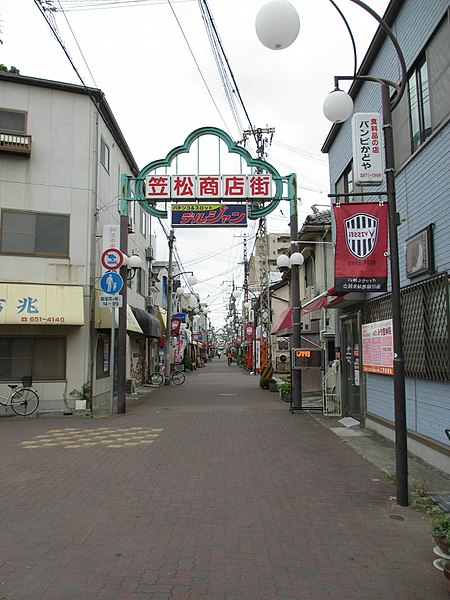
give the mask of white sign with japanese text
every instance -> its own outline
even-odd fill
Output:
[[[0,284],[0,325],[13,324],[28,325],[85,325],[84,313],[83,290],[82,286],[46,285],[30,284]]]
[[[392,319],[364,324],[362,326],[363,371],[368,372],[389,375],[393,375],[393,342]]]
[[[382,142],[382,132],[381,117],[379,113],[355,113],[352,120],[353,163],[353,174],[355,184],[361,186],[380,185],[384,180],[384,170]]]
[[[99,306],[102,308],[121,308],[123,305],[123,295],[99,295]]]

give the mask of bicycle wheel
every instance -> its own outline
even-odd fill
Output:
[[[25,416],[30,415],[35,412],[38,407],[39,403],[39,398],[37,394],[33,389],[27,388],[21,388],[14,392],[11,398],[11,407],[15,413],[21,416]]]
[[[163,381],[163,376],[161,373],[157,372],[156,372],[151,375],[150,380],[151,384],[159,386],[162,385]]]
[[[185,375],[183,372],[179,371],[175,372],[174,372],[171,379],[172,379],[172,382],[176,385],[181,385],[184,383],[185,379]]]

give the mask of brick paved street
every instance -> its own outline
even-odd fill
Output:
[[[114,417],[0,418],[2,467],[1,490],[0,598],[11,600],[377,600],[441,600],[448,597],[445,578],[433,565],[432,542],[428,524],[412,509],[399,507],[389,498],[395,491],[383,474],[309,414],[291,414],[278,395],[258,388],[258,379],[222,358],[187,376],[184,386],[158,388],[128,404],[127,414]]]

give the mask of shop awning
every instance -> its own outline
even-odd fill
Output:
[[[306,315],[310,312],[323,308],[338,308],[342,303],[343,299],[347,297],[348,294],[336,292],[333,287],[320,294],[311,300],[302,304],[302,315]],[[274,326],[271,331],[271,335],[276,335],[280,337],[292,335],[292,308],[290,307],[283,312]]]
[[[328,290],[320,294],[311,300],[302,304],[302,315],[304,315],[315,310],[317,310],[327,306],[328,302]]]
[[[75,325],[80,326],[85,324],[84,314],[83,291],[83,286],[24,284],[18,284],[0,283],[0,325],[35,325],[60,326]]]
[[[283,311],[280,315],[277,321],[273,327],[272,326],[271,335],[280,335],[278,336],[288,335],[287,329],[292,329],[292,308],[290,307]]]
[[[132,311],[138,322],[141,329],[143,333],[146,337],[158,338],[162,338],[162,331],[160,322],[158,318],[154,315],[142,309],[132,307]]]
[[[97,298],[95,309],[95,327],[98,329],[111,329],[112,313],[111,308],[98,308],[98,299]],[[128,304],[127,309],[127,331],[135,333],[144,334],[137,320],[132,311],[131,307]],[[115,328],[118,329],[118,317],[119,311],[115,309]]]
[[[160,307],[158,307],[158,318],[160,322],[162,330],[164,333],[166,331],[167,323],[167,310]]]

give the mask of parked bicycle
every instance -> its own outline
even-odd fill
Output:
[[[0,405],[7,407],[11,407],[16,414],[22,416],[27,416],[33,414],[39,406],[39,396],[36,390],[32,386],[32,376],[21,377],[22,386],[15,384],[8,384],[10,391],[8,397],[0,396]]]
[[[169,379],[163,371],[158,371],[152,374],[150,378],[150,383],[154,385],[159,386],[168,381],[176,385],[182,385],[185,381],[185,374],[181,371],[171,370]]]

